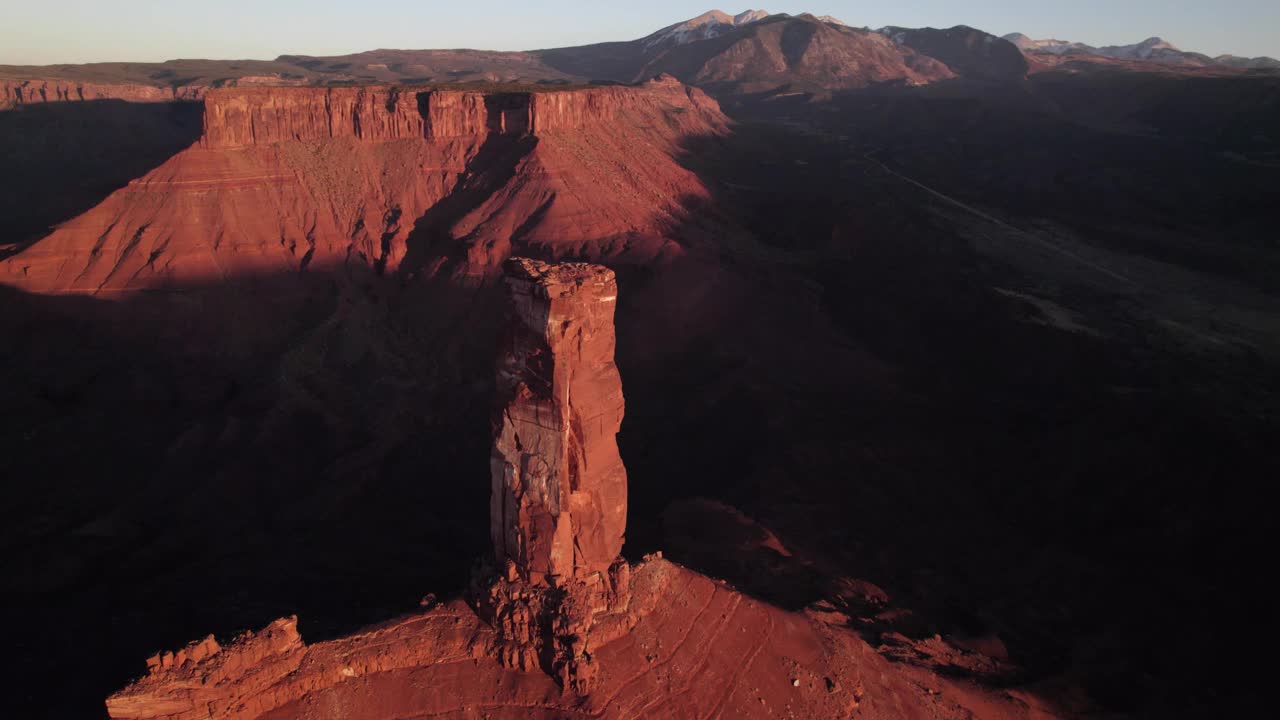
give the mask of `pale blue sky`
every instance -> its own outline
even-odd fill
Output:
[[[282,54],[341,54],[377,48],[445,48],[468,47],[503,50],[531,49],[635,38],[713,8],[718,0],[646,0],[617,4],[564,0],[507,2],[503,0],[436,2],[429,0],[0,0],[0,64],[42,64],[101,61],[156,61],[180,57],[270,59]],[[884,0],[814,0],[810,2],[776,2],[756,7],[775,12],[831,14],[852,25],[876,27],[887,25],[947,27],[963,23],[1000,35],[1018,30],[1036,38],[1053,37],[1099,45],[1132,43],[1156,34],[1185,49],[1211,54],[1268,55],[1280,57],[1280,0],[921,0],[913,3]],[[720,4],[720,9],[735,13],[747,8]]]

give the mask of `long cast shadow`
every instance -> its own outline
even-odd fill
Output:
[[[767,307],[752,321],[769,327],[773,344],[737,341],[719,331],[656,370],[637,363],[644,343],[620,325],[624,379],[668,390],[630,395],[623,453],[633,474],[668,480],[632,491],[645,512],[664,513],[666,532],[638,544],[677,543],[668,553],[786,607],[834,600],[874,642],[893,632],[927,640],[936,633],[962,643],[998,636],[1021,671],[1012,680],[1069,682],[1107,712],[1197,714],[1213,707],[1246,708],[1259,697],[1235,669],[1203,672],[1194,658],[1226,652],[1211,617],[1257,615],[1257,588],[1247,568],[1256,561],[1261,519],[1247,498],[1256,479],[1277,470],[1264,439],[1276,431],[1275,360],[1245,353],[1204,356],[1132,326],[1113,297],[1075,293],[1067,296],[1104,330],[1099,336],[1049,327],[993,289],[1010,287],[1045,293],[1017,269],[981,256],[920,190],[886,176],[831,134],[747,123],[730,138],[690,141],[688,163],[715,192],[717,207],[751,227],[761,260],[755,263],[760,294],[787,282],[812,312],[772,318]],[[1153,226],[1226,211],[1207,195],[1171,217],[1148,209],[1139,218]],[[888,590],[889,607],[872,591],[841,595],[844,579],[871,582]],[[714,525],[746,528],[719,545],[699,530]],[[1046,162],[1069,164],[1095,147],[1073,147]],[[804,349],[789,359],[772,347],[795,337]],[[785,331],[814,317],[827,320],[802,337]],[[729,505],[732,511],[708,510],[693,494]],[[1151,172],[1162,158],[1126,171]],[[824,371],[835,357],[845,376]]]
[[[132,103],[114,100],[44,103],[0,111],[0,167],[5,168],[0,183],[0,216],[6,219],[0,231],[0,260],[45,234],[50,228],[97,205],[110,194],[197,141],[201,132],[202,104],[190,102],[158,103]]]
[[[420,337],[415,330],[434,314],[429,306],[405,316],[387,309],[395,281],[363,272],[271,276],[112,300],[34,296],[4,288],[2,371],[4,508],[2,580],[8,608],[20,621],[4,628],[9,646],[26,658],[16,703],[34,717],[101,717],[103,698],[140,673],[143,657],[212,632],[223,638],[297,612],[308,640],[323,640],[408,610],[428,591],[447,595],[464,587],[471,562],[487,544],[487,401],[483,387],[459,381],[439,336]],[[463,365],[460,375],[479,376],[486,365]]]

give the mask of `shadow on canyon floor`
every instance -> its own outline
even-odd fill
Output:
[[[487,537],[487,420],[484,392],[438,380],[431,353],[409,351],[415,340],[368,290],[379,278],[334,281],[320,274],[309,277],[262,278],[105,301],[76,297],[38,297],[3,291],[4,487],[3,579],[7,607],[20,622],[4,628],[10,649],[24,658],[17,703],[34,716],[100,717],[105,696],[136,675],[148,654],[211,632],[223,637],[296,612],[308,639],[324,639],[406,611],[425,593],[460,590]]]
[[[115,100],[91,101],[45,103],[0,111],[0,217],[6,219],[0,231],[0,259],[42,236],[52,226],[72,218],[100,203],[109,195],[200,139],[203,104],[193,102],[161,103],[133,103]]]
[[[1204,349],[1186,343],[1143,308],[1160,306],[1149,290],[1118,292],[1108,282],[1078,281],[1061,256],[1047,279],[1021,267],[1022,248],[999,255],[980,252],[975,241],[994,229],[885,170],[836,136],[744,124],[729,140],[699,141],[689,147],[689,162],[717,193],[716,206],[753,229],[754,255],[788,264],[770,279],[789,277],[791,295],[808,296],[830,325],[808,336],[807,354],[787,365],[767,346],[734,347],[712,340],[665,367],[680,367],[679,376],[643,384],[666,389],[629,397],[627,430],[623,435],[624,456],[635,477],[663,477],[669,487],[730,505],[732,513],[702,503],[641,506],[633,514],[664,514],[673,556],[785,607],[825,600],[850,611],[854,625],[876,642],[892,631],[923,639],[936,633],[962,644],[997,637],[1020,671],[991,679],[1083,688],[1094,710],[1163,716],[1224,712],[1258,700],[1256,680],[1236,668],[1205,668],[1203,659],[1234,653],[1219,620],[1262,613],[1254,568],[1260,562],[1265,512],[1250,500],[1260,481],[1280,470],[1268,439],[1277,431],[1276,328],[1265,316],[1251,337],[1272,341]],[[842,387],[821,371],[831,347],[871,358]],[[1275,206],[1258,203],[1230,219],[1241,227],[1274,225]],[[1251,269],[1222,264],[1210,270],[1247,294],[1258,279]],[[1173,217],[1222,215],[1226,210],[1209,194]],[[1169,218],[1150,208],[1131,219],[1157,231]],[[739,528],[738,542],[708,536],[706,527]],[[1041,314],[1062,304],[1079,325]],[[767,322],[774,331],[805,321],[799,316]],[[1275,263],[1274,250],[1254,246],[1258,262]],[[664,541],[632,534],[633,550]],[[1187,260],[1157,245],[1153,255]],[[998,186],[987,207],[1001,207]]]
[[[628,556],[657,550],[786,608],[828,601],[873,641],[894,630],[913,637],[998,638],[1028,683],[1067,676],[1105,710],[1169,716],[1230,707],[1251,690],[1236,669],[1205,667],[1232,653],[1221,618],[1259,616],[1254,584],[1266,512],[1251,496],[1258,478],[1275,477],[1275,362],[1248,353],[1189,353],[1121,312],[1128,300],[1087,288],[1062,290],[1098,334],[1044,323],[1017,268],[975,252],[966,231],[919,190],[815,136],[745,125],[732,138],[690,144],[687,161],[713,190],[712,202],[690,202],[670,233],[714,239],[663,269],[619,263],[618,358],[629,408],[619,440],[631,480]],[[221,637],[296,612],[308,641],[332,637],[413,608],[422,595],[460,593],[473,559],[487,552],[488,419],[502,296],[494,285],[399,277],[357,266],[136,294],[110,301],[0,291],[0,385],[5,412],[0,443],[7,497],[0,516],[3,590],[17,619],[3,631],[23,664],[17,700],[29,716],[100,716],[104,697],[141,672],[145,656],[213,632]],[[436,237],[429,217],[415,224],[419,239]]]
[[[1116,248],[1242,279],[1264,289],[1274,289],[1279,254],[1272,230],[1280,200],[1280,138],[1266,129],[1280,124],[1280,80],[1274,77],[1184,78],[1155,74],[1102,72],[1090,74],[1045,73],[1031,76],[1024,84],[990,85],[957,80],[911,88],[882,86],[838,93],[828,102],[807,102],[803,96],[777,99],[746,98],[736,105],[738,117],[782,123],[827,136],[846,153],[866,154],[968,203],[1019,219],[1058,221]]]
[[[451,193],[430,208],[414,224],[414,228],[406,238],[406,254],[398,270],[401,276],[411,278],[425,271],[438,272],[442,267],[453,269],[466,261],[465,248],[452,237],[449,230],[469,213],[475,211],[514,177],[519,164],[533,149],[538,141],[534,136],[514,136],[493,132],[468,163],[461,180]],[[536,212],[531,222],[538,220]]]

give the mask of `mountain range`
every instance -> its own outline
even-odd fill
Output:
[[[1208,56],[1200,53],[1184,51],[1160,37],[1151,37],[1138,43],[1126,45],[1095,47],[1083,43],[1053,39],[1033,39],[1022,33],[1012,33],[1002,37],[1024,52],[1037,55],[1068,56],[1075,58],[1082,56],[1096,56],[1120,60],[1130,60],[1147,61],[1177,65],[1206,66],[1224,66],[1245,69],[1280,69],[1280,60],[1268,57],[1245,58],[1232,55]]]
[[[764,10],[750,10],[734,15],[715,10],[634,40],[515,52],[460,49],[375,50],[342,56],[282,55],[271,61],[174,60],[161,63],[97,63],[85,65],[0,66],[0,107],[52,99],[87,97],[114,97],[166,99],[198,98],[210,88],[252,85],[301,85],[510,83],[523,84],[634,83],[665,73],[721,96],[768,93],[826,93],[889,82],[919,85],[957,77],[1004,81],[1068,61],[1157,63],[1170,68],[1207,68],[1218,72],[1280,69],[1280,62],[1269,58],[1211,57],[1183,51],[1156,37],[1131,46],[1096,47],[1060,40],[1034,40],[1017,33],[1001,38],[965,25],[947,29],[886,27],[876,30],[852,27],[831,16],[772,14]]]

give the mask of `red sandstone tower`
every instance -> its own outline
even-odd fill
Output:
[[[505,568],[509,579],[519,579],[537,586],[606,573],[619,556],[625,533],[627,480],[616,440],[625,409],[621,381],[614,359],[615,337],[613,320],[618,290],[613,272],[601,266],[579,263],[549,264],[527,259],[511,259],[504,268],[512,315],[499,365],[491,471],[491,533],[499,568]]]

